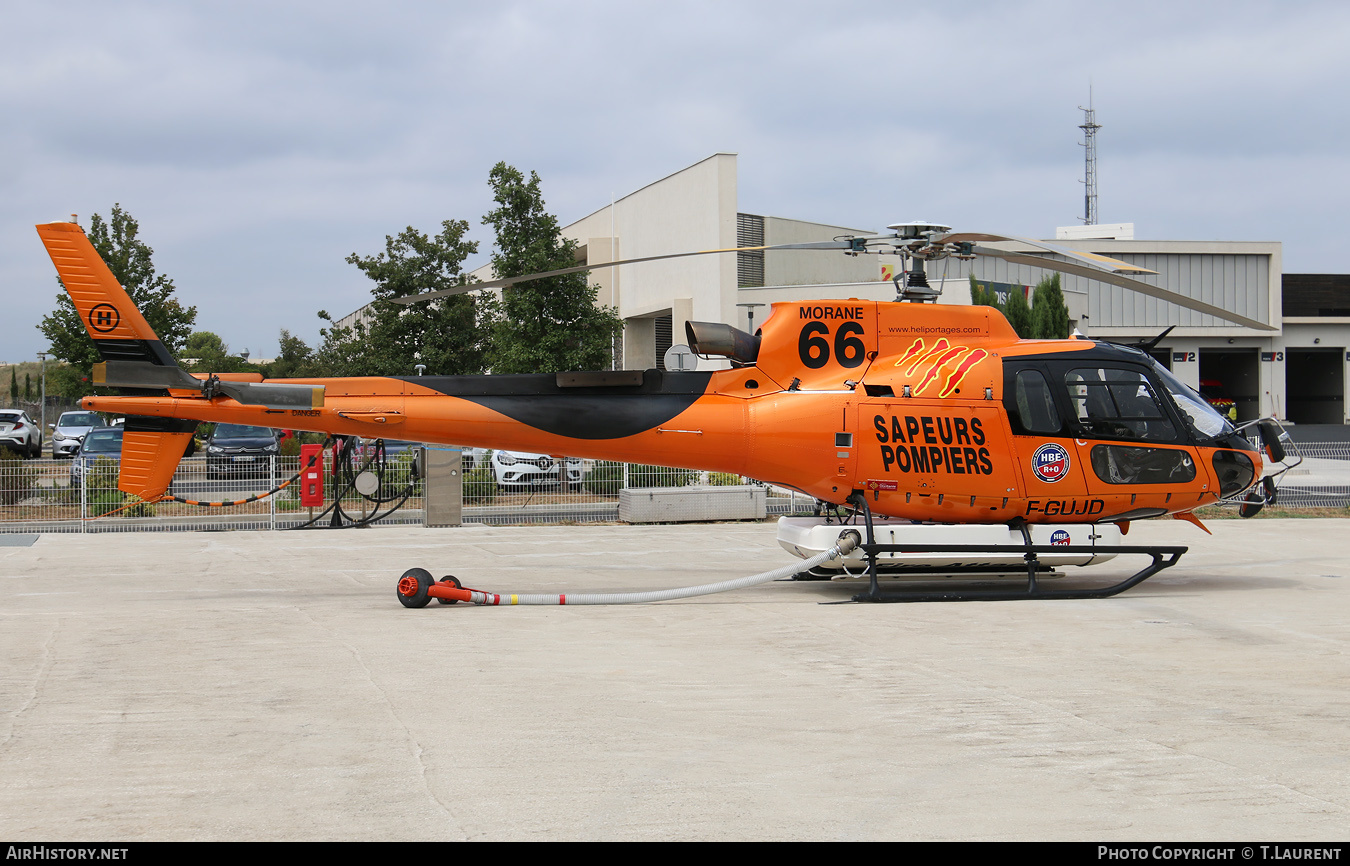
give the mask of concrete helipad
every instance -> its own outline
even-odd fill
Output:
[[[856,591],[839,583],[775,583],[715,597],[649,606],[403,609],[393,595],[397,575],[417,564],[489,591],[569,591],[661,588],[739,577],[786,563],[770,525],[402,528],[318,532],[43,535],[30,546],[0,546],[0,839],[20,840],[263,839],[864,839],[1346,840],[1350,829],[1350,523],[1331,520],[1213,521],[1213,538],[1178,520],[1135,523],[1129,542],[1192,545],[1181,564],[1115,600],[870,606],[818,604]],[[1101,569],[1104,579],[1134,570],[1120,560]]]

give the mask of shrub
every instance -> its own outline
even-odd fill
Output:
[[[691,470],[640,464],[631,464],[628,470],[628,484],[629,488],[681,487],[691,485],[697,480],[698,474]]]
[[[737,486],[742,484],[742,477],[736,473],[718,472],[710,472],[708,475],[708,485],[713,486]]]
[[[154,504],[149,502],[143,501],[139,497],[127,495],[126,498],[132,500],[123,510],[119,512],[118,516],[130,518],[135,517],[152,517],[156,516],[156,512]]]
[[[485,464],[475,468],[463,476],[463,502],[473,504],[489,504],[494,501],[497,494],[497,487],[491,464]]]
[[[20,455],[0,447],[0,505],[14,505],[31,496],[36,480],[37,471],[28,467]]]
[[[88,467],[84,477],[86,492],[87,513],[89,517],[98,517],[122,507],[126,496],[118,488],[119,465],[117,461],[106,457],[99,457]]]
[[[627,486],[631,488],[680,487],[696,483],[700,473],[689,470],[641,464],[628,465]],[[611,496],[617,495],[624,482],[623,463],[600,460],[583,481],[584,488],[593,494]],[[739,476],[729,476],[737,479],[733,483],[739,483]]]
[[[412,484],[411,496],[420,495],[422,488],[422,480],[413,474],[416,455],[412,448],[386,462],[382,478],[382,484],[379,494],[382,499],[401,497]]]
[[[591,470],[586,475],[583,481],[583,487],[589,492],[595,495],[606,496],[617,496],[623,482],[623,467],[621,463],[610,461],[597,461]]]

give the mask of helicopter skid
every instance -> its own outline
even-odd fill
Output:
[[[867,540],[852,554],[854,567],[865,571],[870,581],[868,592],[853,596],[852,602],[911,602],[1105,598],[1127,590],[1177,562],[1187,547],[1121,546],[1119,528],[1112,524],[1080,525],[937,525],[895,520],[867,521]],[[1105,587],[1044,589],[1039,581],[1060,574],[1051,570],[1057,565],[1088,565],[1113,558],[1117,554],[1149,555],[1152,562],[1127,579]],[[837,537],[851,527],[816,519],[782,518],[779,527],[779,542],[799,557],[822,539]],[[962,585],[882,592],[877,581],[882,571],[923,583],[958,582]],[[992,578],[1008,573],[1017,568],[1025,583],[1016,588],[991,586]],[[1086,543],[1072,543],[1075,536]],[[822,574],[814,568],[809,576]]]

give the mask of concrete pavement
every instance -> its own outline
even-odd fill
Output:
[[[1338,520],[1213,520],[1214,537],[1172,520],[1135,523],[1128,542],[1191,545],[1181,563],[1115,600],[824,607],[857,591],[840,583],[776,583],[708,598],[646,606],[404,609],[394,597],[397,575],[414,565],[488,591],[618,591],[698,584],[759,572],[787,562],[770,525],[387,528],[346,531],[43,535],[30,546],[0,546],[0,838],[45,841],[184,839],[864,839],[1345,840],[1350,823],[1350,525]],[[1079,574],[1126,575],[1137,563],[1120,560]]]

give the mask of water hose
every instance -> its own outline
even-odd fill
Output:
[[[400,601],[407,607],[423,607],[434,597],[448,604],[464,601],[477,605],[604,605],[650,603],[712,594],[738,589],[785,578],[851,552],[863,541],[856,529],[842,533],[834,547],[802,562],[797,562],[760,574],[716,583],[654,591],[617,593],[545,594],[532,593],[500,594],[460,587],[456,579],[450,578],[436,583],[424,569],[411,569],[400,578],[397,593]]]

